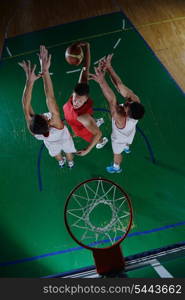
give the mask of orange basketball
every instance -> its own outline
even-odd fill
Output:
[[[77,65],[81,64],[82,61],[84,56],[82,48],[78,45],[76,44],[74,44],[70,46],[66,49],[65,56],[65,58],[68,63],[72,65]]]

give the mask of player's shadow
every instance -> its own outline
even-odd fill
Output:
[[[6,229],[1,226],[0,231],[1,240],[0,257],[1,257],[0,262],[0,277],[35,277],[37,278],[45,275],[49,275],[54,271],[46,267],[45,261],[41,259],[35,260],[34,259],[33,255],[30,250],[25,250],[26,246],[26,241],[22,240],[22,241],[17,242],[16,238],[12,236],[8,233]],[[33,249],[33,253],[35,252]]]

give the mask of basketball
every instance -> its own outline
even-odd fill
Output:
[[[70,46],[66,49],[65,56],[65,58],[68,63],[72,65],[77,65],[81,64],[82,61],[84,56],[82,48],[77,44],[74,44]]]

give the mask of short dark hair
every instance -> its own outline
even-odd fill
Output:
[[[49,131],[49,129],[48,122],[44,119],[42,115],[39,115],[37,114],[33,116],[29,127],[32,133],[37,134],[47,135]]]
[[[75,86],[74,91],[74,92],[80,96],[87,95],[89,94],[90,88],[89,90],[89,85],[85,83],[79,83]]]
[[[131,104],[130,102],[129,109],[129,117],[137,120],[141,119],[144,116],[145,110],[144,106],[140,103],[136,102],[132,102]]]

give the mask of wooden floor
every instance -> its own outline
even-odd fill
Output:
[[[139,31],[147,42],[181,87],[185,92],[185,4],[185,0],[92,0],[42,0],[0,0],[0,49],[2,49],[5,35],[10,37],[60,24],[117,11],[122,9]]]

